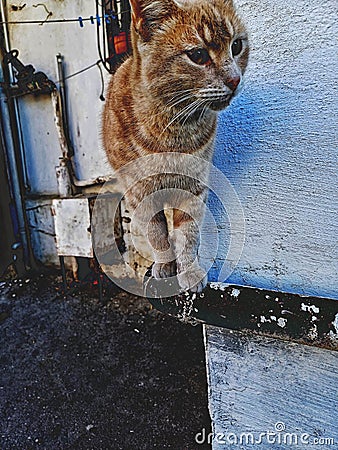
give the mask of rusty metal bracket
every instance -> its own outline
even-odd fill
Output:
[[[3,53],[3,60],[5,64],[10,65],[14,68],[14,75],[17,81],[14,85],[9,86],[2,82],[2,85],[9,95],[14,97],[29,94],[49,94],[57,89],[55,83],[48,78],[47,75],[42,72],[35,72],[35,68],[30,64],[25,66],[18,58],[19,52],[16,48],[8,52],[4,49],[2,49]]]

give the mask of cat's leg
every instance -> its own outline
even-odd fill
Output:
[[[177,275],[178,282],[182,290],[189,290],[192,292],[201,292],[207,283],[207,274],[200,266],[198,260],[199,234],[199,227],[202,222],[204,214],[204,205],[200,200],[189,204],[184,210],[174,209],[173,216],[173,221],[174,229],[171,237],[174,244],[176,257]]]
[[[152,276],[157,279],[168,278],[176,275],[176,267],[175,254],[172,248],[171,248],[168,236],[168,229],[166,217],[163,210],[158,212],[149,220],[147,230],[147,238],[152,248],[154,261],[152,269]]]
[[[152,192],[148,184],[148,180],[135,183],[129,190],[125,189],[128,202],[131,212],[131,234],[140,232],[144,235],[148,249],[152,254],[152,258],[154,262],[152,266],[152,276],[156,279],[160,279],[172,277],[176,275],[176,268],[175,253],[169,242],[167,221],[163,207],[165,196],[161,191]]]

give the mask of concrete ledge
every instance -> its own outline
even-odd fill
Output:
[[[198,435],[197,440],[212,443],[213,450],[236,449],[246,449],[251,448],[269,450],[276,449],[280,450],[290,448],[299,450],[320,448],[327,450],[333,450],[338,444],[337,412],[338,404],[337,390],[338,378],[337,370],[338,356],[337,352],[255,335],[249,335],[236,331],[231,331],[210,326],[204,326],[209,388],[209,406],[214,431],[208,436]]]
[[[285,339],[304,344],[331,349],[338,349],[338,301],[332,299],[302,296],[298,295],[218,283],[211,283],[202,294],[193,294],[185,293],[178,296],[167,298],[150,298],[158,293],[155,279],[147,286],[147,293],[153,306],[165,313],[175,316],[183,321],[190,322],[196,321],[224,328],[249,332],[258,335]]]

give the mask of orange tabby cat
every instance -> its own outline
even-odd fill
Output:
[[[204,205],[207,194],[205,185],[208,177],[203,161],[211,162],[217,119],[217,112],[227,107],[235,94],[247,64],[249,52],[247,33],[236,13],[231,0],[130,0],[132,11],[132,24],[131,29],[133,53],[120,67],[112,78],[109,85],[103,117],[103,140],[108,159],[113,168],[117,170],[140,158],[153,155],[153,176],[148,175],[152,159],[147,159],[147,171],[140,166],[137,180],[128,178],[127,172],[121,179],[129,205],[134,209],[147,197],[156,193],[152,206],[144,206],[146,234],[153,248],[154,262],[151,273],[156,279],[176,276],[182,290],[201,291],[206,283],[206,274],[199,266],[197,257],[199,242],[198,228],[204,216]],[[187,162],[186,154],[195,156],[193,169],[196,177],[187,176],[182,169]],[[165,211],[169,205],[173,208],[173,232],[169,234]],[[176,153],[174,158],[164,158],[168,154]]]

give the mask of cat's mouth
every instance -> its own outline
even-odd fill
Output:
[[[214,111],[220,111],[224,109],[229,105],[231,100],[233,96],[233,94],[229,95],[227,95],[211,100],[209,104],[209,108]]]

